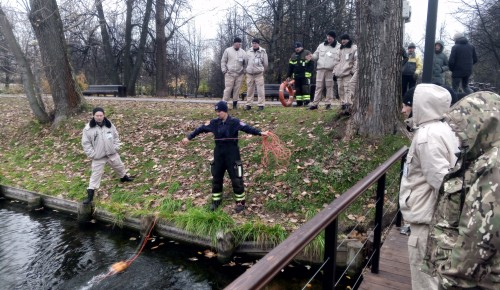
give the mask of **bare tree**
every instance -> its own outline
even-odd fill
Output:
[[[114,84],[120,84],[117,70],[115,64],[115,58],[112,51],[110,37],[108,31],[108,27],[103,8],[102,4],[102,0],[95,0],[95,3],[98,16],[102,40],[102,44],[105,56],[105,71],[107,72],[108,76]]]
[[[0,31],[10,51],[14,54],[16,61],[21,67],[23,75],[23,84],[30,108],[38,121],[42,123],[46,123],[50,122],[50,118],[46,111],[45,107],[40,94],[37,94],[35,79],[29,62],[16,39],[13,32],[12,27],[5,14],[2,8],[0,6]]]
[[[63,30],[63,26],[56,1],[54,0],[30,0],[30,4],[29,19],[38,41],[39,46],[46,77],[47,77],[54,102],[55,108],[54,125],[59,125],[57,124],[71,114],[76,113],[82,110],[83,99],[75,83],[67,51],[67,47]]]
[[[396,124],[400,123],[398,111],[399,101],[398,85],[400,81],[400,68],[401,50],[400,46],[402,35],[402,13],[401,0],[379,0],[373,1],[359,0],[357,4],[358,14],[358,29],[359,33],[358,52],[359,81],[354,100],[354,113],[348,124],[348,136],[356,133],[367,136],[381,136],[394,133]]]
[[[191,87],[196,97],[198,94],[198,89],[200,85],[201,57],[204,49],[201,37],[201,33],[196,31],[193,24],[188,29],[187,40],[187,46],[189,65],[188,83],[190,84],[189,87]]]

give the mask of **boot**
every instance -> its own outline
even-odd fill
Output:
[[[331,110],[332,109],[330,104],[328,104],[325,106],[325,110]]]
[[[264,110],[264,106],[260,106],[259,105],[258,110],[262,110],[260,111]]]
[[[245,202],[244,200],[240,202],[237,202],[236,206],[235,207],[235,212],[238,213],[242,212],[245,208]]]
[[[237,108],[237,101],[233,101],[233,107],[232,108],[236,110]]]
[[[246,105],[244,109],[245,110],[251,110],[251,106],[247,105]]]
[[[212,201],[212,203],[210,207],[210,211],[214,211],[220,206],[221,202],[221,200],[216,200],[218,201]]]
[[[92,202],[93,200],[95,190],[93,189],[87,189],[87,197],[83,202],[83,204],[88,204]]]
[[[312,105],[306,109],[310,110],[314,110],[318,109],[318,106]]]
[[[130,182],[134,180],[134,177],[133,177],[126,175],[121,178],[120,179],[121,182]]]
[[[310,102],[311,101],[308,100],[304,101],[304,106],[308,106]]]
[[[303,106],[303,101],[297,101],[297,107],[299,107]]]

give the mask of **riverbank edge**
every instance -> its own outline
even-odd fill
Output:
[[[160,219],[156,224],[155,229],[156,233],[162,237],[175,240],[179,242],[202,247],[206,247],[217,250],[219,261],[226,261],[234,254],[244,254],[261,257],[267,254],[273,247],[263,247],[251,241],[246,241],[236,246],[232,241],[233,237],[226,235],[218,235],[214,246],[212,240],[205,237],[198,236],[173,226],[166,221]],[[59,211],[68,214],[80,215],[82,205],[78,202],[63,199],[9,186],[0,185],[0,197],[10,200],[14,200],[25,202],[30,210],[41,208],[46,208]],[[360,246],[356,239],[349,239],[342,242],[337,251],[337,266],[344,267],[352,258],[352,253],[358,252]],[[118,226],[142,233],[146,231],[150,223],[146,222],[148,217],[140,218],[126,216]],[[116,218],[110,213],[98,208],[92,208],[92,218],[98,221],[106,223],[116,224]],[[295,260],[312,263],[322,263],[322,261],[313,260],[304,256],[297,256]]]

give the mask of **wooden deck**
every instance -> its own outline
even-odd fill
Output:
[[[399,227],[393,227],[382,245],[380,256],[379,273],[374,275],[369,269],[364,275],[363,280],[358,289],[361,290],[381,290],[390,289],[404,290],[406,289],[411,290],[411,278],[408,254],[407,245],[408,236],[399,233]]]

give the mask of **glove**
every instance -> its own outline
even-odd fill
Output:
[[[334,74],[333,79],[335,81],[337,81],[337,78]]]

